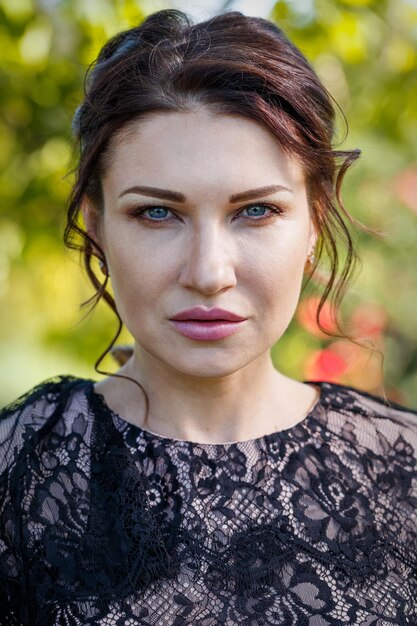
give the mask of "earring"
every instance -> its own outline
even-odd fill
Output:
[[[101,271],[105,276],[109,275],[108,269],[106,264],[104,260],[100,258],[99,261],[99,266]]]
[[[307,257],[307,260],[310,265],[313,265],[315,261],[315,257],[314,250],[313,248],[309,253]]]

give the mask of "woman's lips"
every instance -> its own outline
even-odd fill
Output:
[[[246,320],[234,322],[223,320],[210,320],[206,321],[192,320],[186,320],[182,321],[176,320],[170,320],[171,322],[179,333],[189,338],[202,341],[221,339],[230,335],[239,330]]]

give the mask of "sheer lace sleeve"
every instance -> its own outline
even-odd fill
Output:
[[[351,467],[352,475],[358,478],[362,486],[367,485],[373,496],[370,502],[375,523],[385,541],[384,551],[390,552],[410,567],[410,571],[415,585],[417,581],[417,412],[392,402],[386,403],[378,397],[351,387],[333,384],[322,383],[322,387],[330,389],[325,396],[327,424],[330,431],[336,434],[339,439],[340,457],[344,465]],[[417,610],[417,597],[414,606]]]
[[[29,601],[26,595],[26,577],[22,543],[21,508],[26,469],[30,452],[40,440],[45,430],[49,429],[52,421],[58,419],[61,412],[58,407],[66,400],[64,390],[74,382],[71,377],[61,377],[43,382],[0,411],[0,624],[9,626],[27,623]]]

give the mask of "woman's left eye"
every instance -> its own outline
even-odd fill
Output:
[[[281,214],[282,210],[275,206],[268,205],[268,204],[261,203],[257,204],[250,205],[241,209],[241,212],[245,211],[252,212],[251,214],[245,217],[255,218],[256,219],[251,221],[259,221],[273,217],[274,214]]]

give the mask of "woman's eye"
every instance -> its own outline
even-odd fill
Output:
[[[253,222],[254,221],[260,221],[264,219],[270,219],[275,214],[279,214],[283,212],[277,207],[262,203],[258,204],[254,204],[243,208],[241,211],[247,211],[248,213],[245,217],[254,218]]]
[[[135,214],[136,217],[143,216],[146,211],[148,211],[148,216],[145,216],[145,219],[149,219],[152,221],[167,221],[163,219],[166,218],[167,214],[170,210],[168,208],[161,206],[152,206],[148,207],[143,207],[136,211]]]

